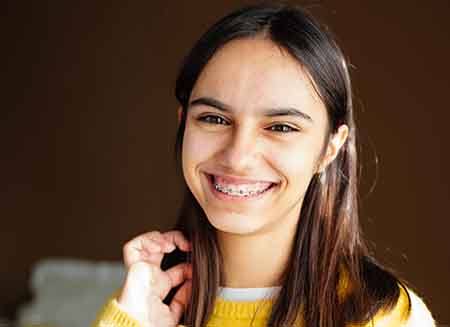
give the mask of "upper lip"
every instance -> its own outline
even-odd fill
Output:
[[[208,175],[217,176],[222,178],[226,180],[228,183],[237,185],[244,184],[268,183],[277,184],[277,182],[272,181],[268,180],[251,178],[244,178],[239,176],[227,174],[215,173],[205,173]]]

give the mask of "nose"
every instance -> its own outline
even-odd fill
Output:
[[[238,172],[243,173],[251,171],[257,159],[258,147],[257,142],[257,138],[250,129],[241,128],[235,130],[230,136],[228,141],[223,151],[222,164],[234,172]]]

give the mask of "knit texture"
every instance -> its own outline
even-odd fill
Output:
[[[136,320],[125,312],[120,308],[115,297],[109,299],[105,306],[102,308],[92,326],[95,327],[141,327],[141,324]]]

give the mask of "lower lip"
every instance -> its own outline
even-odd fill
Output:
[[[216,197],[221,200],[230,201],[236,201],[240,202],[245,201],[258,200],[262,198],[272,192],[273,189],[275,188],[276,184],[272,184],[268,189],[261,193],[247,196],[235,196],[227,194],[224,193],[217,190],[213,182],[213,178],[210,174],[205,174],[207,179],[210,186],[211,191],[214,195]]]

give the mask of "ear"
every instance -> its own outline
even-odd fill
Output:
[[[320,173],[335,159],[339,152],[339,151],[345,142],[348,136],[349,130],[347,125],[343,124],[338,129],[336,133],[332,134],[332,137],[328,143],[325,155],[322,160],[321,164],[319,166],[318,173]]]
[[[178,126],[181,122],[182,116],[182,108],[180,105],[177,110],[177,112]]]

